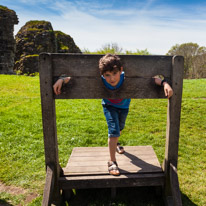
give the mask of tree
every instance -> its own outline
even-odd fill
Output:
[[[127,50],[126,49],[126,54],[139,55],[150,55],[149,51],[147,49],[143,50],[141,50],[137,49],[136,52],[131,51]]]
[[[177,44],[170,49],[167,54],[168,55],[179,55],[184,56],[184,76],[185,78],[192,77],[194,78],[197,74],[195,73],[199,70],[201,70],[201,68],[197,68],[197,63],[195,69],[194,67],[194,61],[197,61],[198,57],[200,58],[203,54],[204,57],[206,53],[206,47],[200,47],[198,44],[194,43],[185,43],[180,45],[178,44]],[[200,67],[200,64],[199,65]]]
[[[126,52],[123,52],[123,48],[122,48],[116,43],[106,43],[108,44],[104,44],[100,49],[95,52],[91,52],[87,49],[83,49],[82,52],[86,54],[105,54],[109,53],[114,54],[118,54],[135,55],[150,55],[149,51],[147,49],[143,50],[136,49],[136,51],[126,50],[124,51]]]
[[[193,78],[206,78],[206,53],[204,54],[198,55],[194,57],[192,64],[193,73],[193,75],[194,73]]]
[[[101,49],[99,51],[98,49],[96,53],[101,54],[111,53],[112,54],[122,54],[123,49],[120,47],[119,47],[117,43],[108,43],[104,45],[103,45]]]

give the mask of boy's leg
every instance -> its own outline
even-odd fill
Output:
[[[115,154],[117,146],[118,139],[120,135],[119,118],[119,114],[118,109],[111,106],[105,106],[107,107],[103,107],[105,118],[106,116],[106,119],[108,127],[108,144],[110,156],[110,161],[116,161]]]
[[[110,160],[112,161],[116,161],[116,151],[118,139],[118,137],[112,137],[108,138],[108,143],[110,156]]]
[[[106,117],[108,128],[108,145],[109,149],[110,159],[108,163],[108,169],[110,174],[114,175],[118,175],[120,174],[118,168],[116,161],[116,156],[115,158],[117,144],[119,136],[120,136],[120,132],[118,116],[118,112],[116,108],[109,106],[105,107],[103,107],[105,117]]]
[[[115,157],[116,151],[116,146],[118,141],[118,137],[112,137],[108,138],[108,143],[110,156],[110,160],[108,162],[108,169],[110,174],[116,176],[120,175],[120,174],[116,160],[116,155]]]
[[[119,110],[119,120],[120,134],[121,136],[121,131],[124,129],[125,123],[129,110],[130,109],[123,109]],[[118,141],[117,143],[116,150],[119,154],[123,154],[125,151],[123,145],[122,147]]]

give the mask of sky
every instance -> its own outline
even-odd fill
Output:
[[[173,45],[192,42],[196,43],[200,46],[206,46],[206,0],[132,0],[89,0],[85,1],[81,0],[0,0],[0,5],[6,6],[15,11],[19,19],[19,24],[14,26],[14,36],[27,21],[34,20],[43,20],[51,22],[53,29],[58,30],[70,35],[74,40],[77,46],[82,50],[95,51],[102,48],[106,44],[115,43],[124,50],[134,51],[147,49],[151,54],[162,55],[166,54]]]

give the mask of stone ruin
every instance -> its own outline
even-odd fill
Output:
[[[14,73],[13,70],[15,54],[15,40],[13,35],[14,29],[14,25],[17,24],[18,24],[18,19],[16,14],[15,11],[11,10],[6,7],[0,5],[0,74],[12,74]]]
[[[72,38],[68,35],[60,31],[54,31],[51,23],[47,21],[31,20],[26,23],[18,32],[15,37],[16,41],[16,50],[14,70],[19,74],[33,74],[37,72],[39,68],[38,63],[39,54],[43,52],[56,53],[81,53],[81,51]]]
[[[70,35],[65,34],[60,31],[54,31],[50,22],[33,20],[29,21],[19,30],[14,39],[13,33],[14,31],[14,24],[18,24],[18,18],[15,11],[11,10],[4,6],[0,6],[0,74],[25,74],[32,74],[38,72],[38,60],[40,52],[59,53],[81,53],[81,51],[74,41]]]

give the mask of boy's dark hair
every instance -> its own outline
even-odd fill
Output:
[[[103,75],[105,72],[110,71],[108,72],[115,71],[120,71],[122,66],[121,61],[119,57],[120,56],[118,56],[114,54],[106,54],[106,55],[102,57],[99,61],[99,67],[101,75]]]

